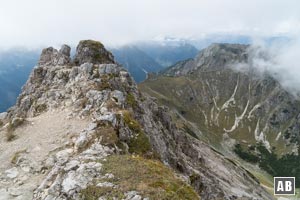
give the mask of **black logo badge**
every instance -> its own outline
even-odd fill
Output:
[[[295,177],[274,177],[274,195],[295,195]]]

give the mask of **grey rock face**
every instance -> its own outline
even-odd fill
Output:
[[[99,67],[99,73],[102,74],[115,74],[118,70],[118,66],[115,64],[100,64]]]
[[[16,178],[17,177],[19,173],[17,168],[15,167],[10,169],[9,169],[5,171],[5,172],[7,176],[8,177],[12,179]]]
[[[136,191],[130,191],[125,194],[126,195],[125,200],[142,200],[142,197],[139,195],[138,194]]]
[[[9,116],[13,115],[17,117],[26,116],[34,116],[48,110],[54,109],[62,105],[66,106],[75,105],[75,108],[83,114],[90,113],[100,107],[102,103],[110,98],[117,98],[120,104],[124,105],[124,96],[117,92],[121,88],[120,92],[126,88],[124,86],[131,87],[132,83],[127,81],[120,84],[122,78],[121,73],[126,71],[119,66],[114,64],[102,65],[104,69],[109,69],[102,73],[99,72],[99,65],[90,63],[86,63],[79,66],[74,66],[71,68],[56,66],[51,67],[43,65],[34,69],[29,79],[17,101],[17,106],[10,111]],[[114,76],[114,79],[107,80],[106,76],[110,74]],[[111,96],[110,92],[114,90],[116,90]]]
[[[74,59],[74,63],[77,65],[80,65],[87,62],[96,64],[110,63],[114,63],[114,59],[112,54],[104,48],[103,44],[99,43],[101,42],[90,40],[82,40],[84,41],[80,41],[80,42],[76,49],[76,54]]]
[[[71,48],[67,45],[63,45],[59,51],[51,47],[44,49],[43,50],[41,54],[40,58],[38,62],[39,65],[48,66],[53,66],[60,65],[60,66],[69,64],[71,60],[70,57],[70,52]]]
[[[123,93],[123,92],[116,90],[111,93],[113,99],[114,98],[116,101],[116,103],[121,104],[121,105],[125,103],[125,97]]]
[[[70,57],[70,53],[71,49],[69,46],[64,44],[65,45],[62,45],[61,49],[59,51],[60,54]]]
[[[99,161],[106,157],[110,154],[112,154],[112,149],[105,147],[98,143],[94,143],[90,148],[84,151],[79,154],[69,154],[70,152],[66,154],[65,149],[56,156],[58,160],[62,160],[62,156],[65,155],[63,158],[63,162],[57,162],[44,180],[36,190],[35,192],[34,199],[46,199],[51,197],[65,199],[71,198],[74,199],[81,199],[79,193],[82,189],[84,189],[94,181],[105,176],[104,174],[101,174],[101,169],[102,165]],[[92,138],[89,138],[90,142],[92,141]]]
[[[2,112],[4,113],[0,113],[0,120],[2,120],[6,118],[7,114],[7,112]]]

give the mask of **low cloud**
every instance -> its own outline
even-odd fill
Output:
[[[278,81],[279,81],[283,88],[284,88],[294,95],[300,96],[300,39],[296,38],[283,39],[279,39],[272,41],[264,41],[256,39],[255,38],[253,43],[249,49],[249,55],[248,64],[240,63],[235,65],[235,69],[242,71],[252,69],[259,75],[268,74],[270,75]]]
[[[300,14],[299,9],[300,5],[300,1],[296,0],[283,1],[277,0],[221,0],[188,0],[184,1],[180,0],[111,0],[107,1],[99,0],[88,0],[84,1],[78,0],[54,0],[50,1],[30,0],[25,1],[15,0],[1,1],[0,12],[0,48],[16,46],[38,47],[42,46],[57,45],[65,43],[75,45],[82,39],[94,39],[102,41],[106,45],[119,45],[142,40],[148,40],[159,35],[168,36],[172,36],[180,38],[201,38],[211,34],[218,33],[230,35],[236,34],[253,36],[258,35],[270,36],[280,34],[293,33],[299,26]]]

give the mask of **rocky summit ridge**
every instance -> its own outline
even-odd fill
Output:
[[[273,199],[250,173],[223,156],[206,144],[192,137],[184,131],[178,128],[169,114],[169,109],[164,106],[159,106],[154,98],[141,94],[128,72],[121,66],[114,62],[112,54],[106,50],[100,42],[88,40],[79,42],[74,60],[70,59],[70,48],[64,44],[59,51],[51,47],[43,50],[38,65],[34,68],[17,101],[16,105],[1,115],[0,166],[0,199],[41,199],[52,200],[75,199],[124,199],[128,200],[165,199]]]

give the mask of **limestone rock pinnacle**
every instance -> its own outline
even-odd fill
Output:
[[[43,66],[52,66],[61,65],[65,65],[69,64],[71,60],[70,56],[70,52],[71,48],[67,45],[62,45],[61,49],[59,51],[56,49],[52,47],[45,48],[42,52],[40,58],[38,62],[38,65]]]
[[[100,64],[106,63],[104,64],[115,63],[114,58],[112,54],[108,51],[105,49],[103,44],[97,41],[89,40],[84,40],[80,41],[76,49],[76,52],[74,60],[75,65],[80,65],[87,62],[96,64]]]

